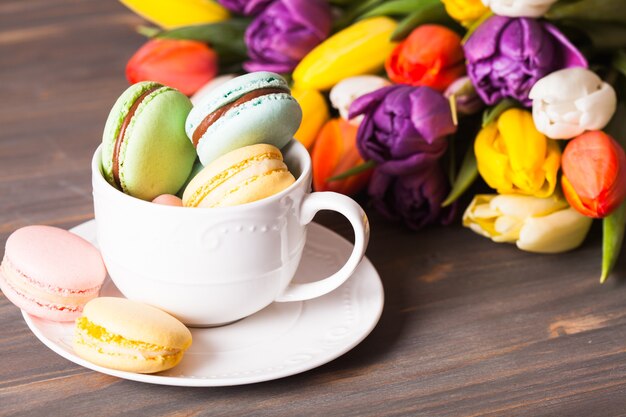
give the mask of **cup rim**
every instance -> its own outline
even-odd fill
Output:
[[[126,203],[131,204],[144,205],[153,209],[162,210],[192,210],[197,213],[200,210],[218,213],[234,212],[247,210],[275,202],[291,192],[309,178],[312,164],[310,155],[305,147],[296,139],[292,139],[281,151],[284,155],[288,152],[294,149],[300,157],[299,159],[303,164],[301,168],[301,172],[295,182],[285,189],[271,196],[255,201],[234,206],[222,207],[199,207],[171,206],[159,204],[155,204],[150,201],[140,199],[127,194],[112,186],[104,177],[101,169],[102,149],[102,144],[99,144],[93,155],[91,165],[94,192],[96,187],[117,198],[121,198]]]

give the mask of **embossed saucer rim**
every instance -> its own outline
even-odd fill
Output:
[[[344,285],[343,298],[337,294],[342,287],[327,295],[319,298],[332,297],[332,307],[345,312],[347,299],[353,297],[356,302],[366,303],[358,307],[369,306],[365,319],[353,326],[358,332],[343,340],[339,339],[332,341],[333,333],[341,332],[341,326],[332,325],[320,328],[326,333],[318,335],[319,343],[324,347],[302,346],[301,353],[290,356],[288,366],[286,360],[278,365],[269,367],[251,368],[244,371],[213,375],[209,374],[188,374],[182,375],[142,374],[113,370],[93,364],[73,354],[67,344],[52,340],[48,336],[35,322],[41,319],[34,319],[24,312],[22,314],[28,326],[38,339],[57,354],[84,367],[106,374],[129,380],[171,386],[208,387],[241,385],[272,380],[290,376],[316,368],[333,360],[349,351],[361,342],[374,328],[382,314],[384,295],[380,277],[369,260],[365,257],[356,272]],[[330,230],[318,224],[310,223],[308,236],[323,235],[329,246],[333,245],[345,249],[352,244]],[[92,241],[95,237],[95,222],[91,220],[75,227],[72,231]],[[315,307],[307,307],[307,303],[312,303],[316,300],[303,301],[296,322],[293,326],[298,327],[303,310],[307,310],[310,316]],[[66,336],[71,329],[71,324],[52,323],[48,321],[47,325],[53,325]],[[298,340],[289,340],[290,332],[297,336],[297,332],[292,329],[280,337],[280,342],[270,341],[274,343],[298,343]],[[368,301],[362,301],[357,293],[365,288],[369,291]],[[323,353],[316,356],[306,353],[315,349]],[[308,331],[319,331],[317,322],[313,329],[302,329]],[[195,328],[191,332],[200,332],[208,330]],[[188,351],[186,355],[194,356],[193,352]],[[197,352],[198,357],[206,352]]]

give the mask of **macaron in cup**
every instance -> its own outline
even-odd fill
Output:
[[[282,148],[292,139],[302,120],[302,111],[296,100],[292,97],[287,83],[279,74],[263,71],[245,74],[219,85],[190,111],[185,127],[187,135],[195,147],[201,162],[205,166],[222,155],[239,148],[260,143],[267,143]]]
[[[244,204],[259,200],[281,192],[294,183],[295,179],[288,168],[279,149],[272,145],[266,144],[256,144],[237,149],[226,154],[214,161],[197,174],[188,185],[183,195],[183,205],[189,207],[224,207]]]
[[[103,132],[102,149],[102,173],[109,183],[126,194],[149,201],[162,194],[176,194],[185,182],[191,172],[196,156],[195,152],[186,136],[184,128],[185,120],[192,106],[188,98],[177,90],[155,82],[147,81],[132,85],[119,97],[110,112]]]

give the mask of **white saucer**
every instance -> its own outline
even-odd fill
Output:
[[[322,365],[349,351],[359,343],[373,330],[381,315],[384,302],[383,288],[379,276],[370,261],[364,258],[352,277],[335,291],[316,299],[300,302],[274,303],[254,315],[232,324],[216,328],[192,328],[193,344],[179,365],[172,369],[158,374],[148,375],[113,370],[95,365],[76,356],[72,351],[73,323],[59,323],[45,320],[23,313],[27,325],[42,342],[56,353],[71,361],[90,369],[129,380],[165,385],[206,387],[238,385],[271,380],[300,373]],[[313,223],[309,226],[307,241],[303,257],[294,282],[306,282],[322,278],[339,269],[351,252],[353,245],[325,227]],[[91,220],[70,230],[96,244],[95,221]],[[109,278],[100,293],[104,296],[122,296]]]

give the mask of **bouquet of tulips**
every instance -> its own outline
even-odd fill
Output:
[[[570,250],[583,243],[594,218],[603,218],[603,256],[601,282],[610,274],[621,248],[626,220],[626,111],[626,4],[612,0],[165,0],[121,0],[129,7],[159,27],[141,26],[138,31],[150,38],[127,63],[127,77],[131,83],[149,79],[176,87],[196,102],[212,89],[238,72],[265,70],[281,73],[292,82],[292,93],[303,109],[303,122],[295,137],[311,151],[315,189],[354,194],[366,188],[372,205],[390,219],[397,220],[416,230],[428,224],[451,222],[459,198],[480,175],[494,193],[476,195],[463,214],[463,225],[495,241],[515,243],[522,250],[549,254]]]

